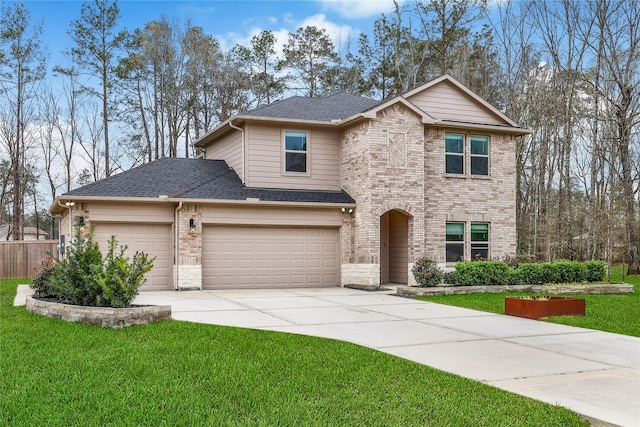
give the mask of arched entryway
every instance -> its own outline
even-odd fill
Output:
[[[401,283],[406,284],[408,281],[408,248],[409,226],[409,216],[398,210],[389,210],[380,217],[380,263],[381,283]]]

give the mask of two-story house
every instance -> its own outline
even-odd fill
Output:
[[[52,213],[61,215],[61,233],[68,237],[92,224],[102,249],[112,234],[132,250],[144,250],[157,258],[144,289],[205,289],[338,286],[348,284],[373,285],[387,282],[412,284],[411,268],[415,259],[426,255],[444,266],[453,266],[459,259],[496,258],[514,254],[516,247],[515,204],[515,140],[528,132],[447,74],[402,95],[382,102],[344,93],[321,98],[291,97],[229,118],[195,142],[202,155],[197,159],[163,158],[61,195],[50,208]]]

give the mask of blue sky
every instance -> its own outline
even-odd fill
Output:
[[[236,43],[247,44],[251,37],[264,29],[274,31],[278,37],[279,44],[285,43],[288,31],[294,32],[300,26],[315,25],[326,29],[336,45],[343,44],[350,38],[354,44],[360,31],[371,33],[375,19],[379,18],[381,13],[390,13],[393,8],[393,0],[288,0],[282,1],[260,0],[219,0],[197,1],[153,0],[120,0],[121,19],[120,24],[130,30],[143,27],[145,23],[165,15],[169,18],[190,19],[193,25],[202,27],[207,33],[215,37],[226,50]],[[71,43],[67,33],[71,21],[79,18],[82,2],[74,0],[59,1],[27,0],[22,2],[31,13],[33,20],[44,20],[44,31],[43,40],[50,54],[50,66],[57,65],[62,60],[61,51],[69,48]],[[5,5],[13,3],[5,1]]]

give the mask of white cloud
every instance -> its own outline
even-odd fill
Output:
[[[337,13],[343,18],[356,19],[380,16],[381,12],[387,14],[392,12],[394,8],[393,0],[318,0],[324,10],[329,10]],[[400,6],[408,0],[399,0]]]

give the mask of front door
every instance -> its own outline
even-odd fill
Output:
[[[382,215],[380,219],[380,261],[381,283],[399,283],[406,284],[408,280],[408,216],[397,210],[391,210]]]

